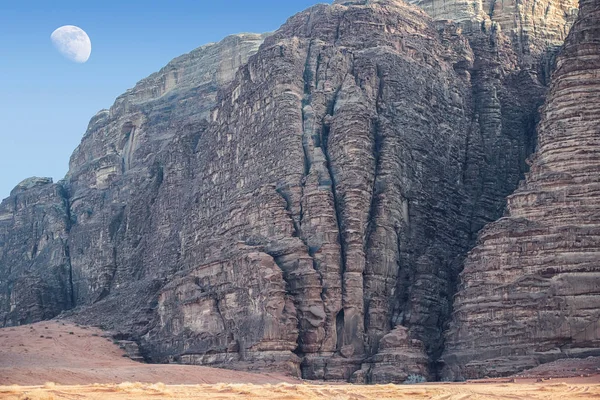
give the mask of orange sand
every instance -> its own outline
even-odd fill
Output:
[[[534,378],[501,379],[466,383],[409,385],[384,385],[362,386],[357,385],[309,383],[271,374],[254,374],[193,366],[140,364],[123,357],[123,352],[109,339],[102,337],[103,331],[57,322],[46,322],[28,326],[0,329],[0,399],[39,400],[80,399],[212,399],[283,399],[287,400],[322,399],[435,399],[439,400],[480,399],[600,399],[600,375],[592,374],[588,376],[552,379],[539,382]],[[589,359],[587,368],[591,370],[593,360]],[[559,371],[567,370],[564,363]],[[574,365],[568,364],[569,371]],[[549,376],[545,369],[543,375]]]
[[[66,385],[120,383],[125,381],[173,384],[248,383],[262,384],[299,381],[285,376],[256,374],[232,371],[196,366],[170,365],[152,365],[135,362],[124,356],[124,352],[110,339],[102,337],[104,331],[94,328],[80,327],[66,323],[51,321],[31,325],[0,329],[0,385],[42,385],[48,381]]]

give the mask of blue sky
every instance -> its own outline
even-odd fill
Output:
[[[188,1],[88,0],[69,1],[53,0],[0,0],[0,198],[5,198],[16,184],[29,176],[49,176],[57,180],[62,179],[67,171],[69,158],[86,129],[89,119],[100,109],[110,107],[117,96],[151,73],[158,70],[173,58],[209,42],[217,41],[229,34],[244,32],[263,32],[275,30],[293,14],[322,1],[314,0],[203,0]],[[92,55],[86,64],[77,64],[62,57],[51,44],[50,35],[57,28],[64,25],[77,25],[87,32],[92,42]]]

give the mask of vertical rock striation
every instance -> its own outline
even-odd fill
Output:
[[[475,23],[435,21],[423,11],[399,0],[339,1],[317,5],[292,17],[273,35],[240,34],[182,56],[117,99],[112,108],[97,113],[71,159],[69,174],[60,185],[23,184],[27,191],[3,201],[0,216],[0,312],[6,325],[48,318],[76,306],[69,316],[82,322],[106,326],[139,343],[145,356],[152,361],[203,364],[230,368],[286,371],[309,379],[398,382],[436,378],[435,363],[444,348],[443,333],[450,315],[457,277],[478,230],[502,215],[506,196],[513,191],[527,169],[525,161],[535,144],[534,128],[546,88],[545,45],[559,42],[569,23],[565,3],[528,36],[541,40],[530,57],[516,40],[525,36],[504,34],[503,23]],[[52,261],[39,252],[23,259],[39,226],[45,226],[56,248]],[[50,270],[68,271],[68,278],[45,279]],[[34,270],[46,283],[25,279],[28,270]],[[50,222],[38,211],[52,208],[57,216]],[[9,231],[19,225],[18,237]],[[20,290],[17,281],[29,283]]]
[[[54,184],[50,178],[29,178],[18,185],[0,205],[0,325],[19,325],[52,318],[64,310],[74,306],[68,240],[70,224],[68,203],[63,186],[59,184]]]
[[[182,210],[188,193],[180,188],[180,195],[173,195],[193,173],[191,158],[209,110],[215,103],[218,89],[228,84],[233,78],[234,72],[255,52],[264,39],[263,35],[243,34],[228,37],[219,43],[206,45],[174,60],[160,71],[141,81],[133,88],[118,98],[110,110],[103,110],[92,119],[80,145],[72,155],[66,181],[71,203],[71,215],[75,222],[70,239],[75,301],[79,304],[89,304],[99,300],[121,285],[134,282],[145,276],[159,279],[177,270],[177,254],[179,247],[177,212]],[[154,265],[159,258],[160,266]]]
[[[461,276],[461,286],[455,301],[455,310],[444,356],[446,378],[496,376],[508,374],[559,358],[598,355],[600,351],[600,199],[599,194],[600,144],[600,3],[596,0],[581,0],[579,16],[558,58],[547,101],[542,110],[542,119],[538,129],[538,147],[525,181],[508,200],[508,209],[505,217],[486,227],[480,236],[478,246],[470,253]]]
[[[509,40],[521,63],[533,66],[536,60],[551,46],[560,46],[567,35],[577,12],[577,0],[544,0],[540,1],[522,0],[509,0],[505,1],[489,0],[466,1],[462,0],[443,1],[437,0],[408,0],[413,4],[418,5],[436,20],[450,20],[459,23],[468,34],[476,33],[482,30],[494,30],[502,32]]]
[[[153,315],[153,299],[164,278],[175,270],[179,243],[175,214],[183,209],[186,192],[182,189],[192,170],[190,159],[209,110],[215,103],[218,89],[229,83],[238,67],[257,50],[266,35],[243,34],[227,37],[220,43],[206,45],[174,60],[159,72],[152,75],[118,98],[111,109],[102,111],[92,118],[81,143],[71,157],[70,169],[64,181],[54,184],[48,179],[33,178],[22,182],[2,204],[0,264],[2,299],[0,315],[4,324],[17,324],[51,318],[69,308],[94,304],[120,289],[119,307],[135,313],[135,318],[126,312],[116,318],[126,332],[129,325],[144,327]],[[100,313],[115,317],[114,306],[106,305]],[[181,195],[174,195],[176,185]]]
[[[297,314],[299,331],[297,353],[302,359],[302,373],[306,378],[349,379],[366,357],[377,352],[379,340],[398,324],[406,324],[431,347],[440,336],[439,315],[447,311],[451,265],[442,262],[467,250],[469,226],[460,206],[469,201],[460,181],[465,156],[470,110],[469,76],[453,65],[469,65],[473,60],[467,41],[442,31],[421,11],[396,1],[382,1],[366,5],[319,5],[297,15],[266,40],[257,54],[242,68],[213,111],[211,124],[198,143],[196,183],[198,190],[184,233],[184,264],[222,257],[220,248],[239,241],[273,257],[281,269]],[[399,266],[406,271],[409,290],[393,310]],[[161,323],[150,334],[158,340],[172,334],[168,324]],[[445,234],[458,225],[460,234]],[[433,209],[444,198],[446,206]]]

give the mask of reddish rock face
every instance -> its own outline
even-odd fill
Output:
[[[582,0],[578,18],[558,58],[547,102],[541,110],[542,119],[538,129],[538,148],[532,160],[531,170],[518,190],[508,198],[508,208],[505,217],[486,227],[480,236],[478,245],[470,254],[465,264],[444,356],[446,365],[444,376],[451,378],[470,378],[510,374],[557,358],[586,356],[600,354],[600,81],[600,2],[596,0]]]
[[[117,99],[114,107],[95,116],[73,157],[66,180],[60,183],[64,227],[34,213],[37,203],[26,201],[19,212],[12,208],[15,195],[3,202],[0,217],[0,319],[5,325],[51,317],[66,309],[77,307],[69,316],[81,322],[105,326],[137,341],[150,361],[205,364],[230,368],[285,371],[308,378],[401,383],[435,378],[435,363],[444,348],[443,336],[464,257],[481,227],[501,216],[506,200],[527,169],[525,159],[533,150],[537,108],[544,98],[548,55],[540,49],[530,57],[494,24],[435,22],[424,11],[396,0],[372,1],[337,1],[332,5],[317,5],[293,17],[273,35],[238,35],[180,57]],[[26,309],[48,310],[30,314],[23,308],[10,308],[15,283],[29,272],[27,261],[19,258],[40,222],[50,223],[52,242],[64,256],[69,279],[48,284],[48,293],[66,293],[68,302],[36,297],[37,283],[17,292],[31,301]],[[32,270],[42,275],[50,263],[43,257]],[[56,200],[40,198],[44,208]],[[541,39],[545,47],[560,40]]]

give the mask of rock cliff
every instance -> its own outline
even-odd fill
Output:
[[[278,370],[312,379],[334,379],[361,382],[398,382],[436,378],[436,362],[444,348],[443,332],[450,316],[459,272],[480,228],[501,216],[507,200],[528,168],[526,158],[534,150],[538,106],[543,103],[553,46],[539,47],[530,55],[496,24],[436,21],[420,9],[398,0],[338,1],[331,5],[319,4],[292,17],[274,35],[237,35],[180,57],[117,99],[112,108],[96,114],[71,160],[69,174],[56,185],[39,179],[24,182],[0,207],[0,317],[6,326],[48,318],[68,309],[70,318],[116,330],[121,338],[137,340],[147,360],[209,365],[250,370]],[[569,14],[561,5],[552,23],[529,34],[541,43],[558,44],[569,25]]]
[[[70,259],[68,246],[69,216],[68,201],[64,188],[58,184],[54,184],[50,178],[30,178],[20,183],[11,193],[11,197],[0,203],[0,322],[3,326],[24,324],[52,318],[62,311],[74,306]]]
[[[600,355],[600,240],[600,199],[598,195],[600,163],[600,2],[596,0],[581,0],[579,16],[558,58],[547,102],[542,110],[538,136],[538,148],[532,160],[531,170],[516,192],[509,197],[506,216],[484,229],[479,238],[479,245],[470,253],[461,276],[460,290],[455,300],[455,310],[444,356],[446,378],[496,376],[508,374],[559,358]]]
[[[246,34],[228,37],[220,43],[204,46],[171,62],[159,72],[141,81],[133,88],[118,98],[110,110],[103,110],[92,119],[79,147],[73,153],[65,183],[70,199],[70,210],[73,223],[69,242],[73,271],[74,295],[77,305],[98,301],[114,288],[138,279],[149,270],[143,265],[153,265],[160,258],[160,268],[152,269],[152,278],[173,272],[176,261],[173,238],[179,227],[163,212],[161,220],[152,217],[160,210],[172,209],[173,213],[182,211],[186,193],[184,183],[192,174],[192,154],[204,121],[215,102],[218,89],[230,82],[235,72],[256,51],[264,39],[264,35]],[[180,188],[169,192],[165,188]]]
[[[457,22],[469,33],[477,32],[483,29],[492,29],[500,31],[507,37],[520,59],[520,63],[527,63],[533,66],[536,60],[546,52],[549,46],[560,46],[568,33],[569,29],[577,14],[577,0],[558,0],[526,1],[510,0],[505,1],[489,0],[466,1],[462,0],[443,1],[437,0],[409,0],[409,2],[419,6],[429,13],[436,20],[451,20]]]
[[[436,321],[447,309],[448,278],[454,265],[437,262],[441,259],[455,259],[468,243],[466,216],[459,214],[468,196],[456,178],[461,175],[466,151],[466,133],[470,124],[468,76],[460,66],[472,62],[468,43],[451,32],[439,31],[423,12],[399,2],[388,1],[367,5],[318,5],[291,18],[278,32],[266,39],[258,53],[244,66],[212,112],[212,121],[198,142],[194,186],[198,189],[183,228],[181,262],[191,267],[229,259],[225,249],[241,244],[270,257],[280,269],[298,318],[297,342],[278,340],[301,357],[303,377],[347,380],[370,352],[375,354],[380,338],[390,331],[393,319],[411,324],[415,335],[426,336],[431,350],[442,332]],[[214,332],[192,329],[197,323],[192,315],[187,327],[200,343],[188,352],[192,362],[204,362],[207,352],[224,357],[230,347],[239,346],[242,360],[258,363],[265,353],[252,351],[260,342],[242,343],[233,330],[229,333],[234,343],[215,344]],[[177,338],[170,311],[148,334],[149,348],[169,337]],[[394,302],[399,267],[405,261],[408,289]],[[459,225],[463,234],[446,235],[452,225]],[[447,199],[447,208],[431,211],[441,199]],[[195,296],[203,296],[203,285],[197,285]],[[226,331],[236,322],[225,318]],[[248,289],[244,281],[235,296]],[[191,343],[182,333],[180,343]],[[217,300],[227,295],[220,291]],[[430,156],[438,161],[425,162]]]
[[[166,179],[166,185],[186,177],[186,155],[194,145],[195,136],[215,101],[218,89],[231,81],[235,72],[259,47],[265,35],[243,34],[229,37],[217,44],[206,45],[174,60],[159,72],[139,82],[135,87],[119,97],[111,109],[102,111],[92,118],[81,143],[72,156],[67,177],[56,185],[49,179],[31,178],[18,185],[0,207],[0,320],[5,324],[17,324],[47,319],[75,306],[94,304],[122,283],[136,284],[136,267],[145,262],[144,257],[153,257],[145,250],[157,243],[166,247],[169,243],[158,236],[142,233],[157,229],[147,220],[152,213],[156,183],[163,180],[162,164],[177,165]],[[134,211],[136,228],[130,231],[137,243],[129,248],[121,248],[123,240],[116,237],[121,221],[125,220],[125,209]],[[171,202],[180,201],[180,196],[172,196]],[[169,230],[175,231],[177,227],[172,225]],[[142,312],[144,307],[133,307]],[[117,262],[121,268],[117,274]]]

